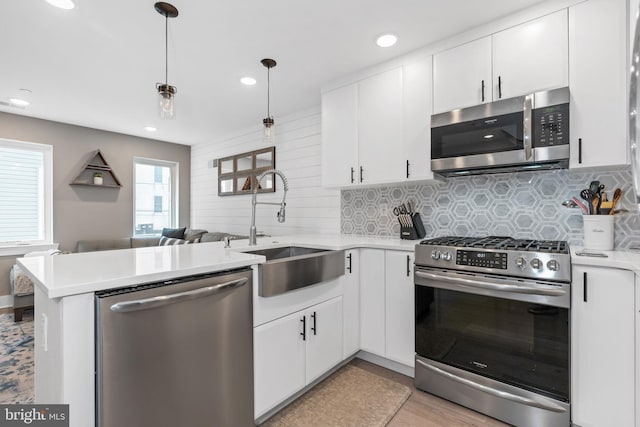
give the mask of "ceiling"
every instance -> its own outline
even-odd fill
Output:
[[[175,119],[163,121],[158,117],[155,84],[165,80],[165,19],[154,10],[154,0],[75,0],[76,8],[71,10],[58,9],[41,0],[22,0],[5,3],[0,39],[4,41],[0,50],[0,101],[5,101],[21,88],[32,90],[32,104],[24,110],[0,105],[1,111],[189,145],[215,141],[232,133],[259,126],[266,115],[266,69],[259,61],[267,56],[279,62],[271,71],[271,112],[278,124],[278,117],[320,105],[320,87],[333,80],[530,6],[541,0],[325,0],[321,2],[306,0],[171,0],[181,14],[169,22],[169,84],[177,87]],[[399,43],[389,48],[380,48],[375,43],[376,37],[387,32],[397,33]],[[239,78],[252,75],[258,82],[253,86],[241,85]],[[143,129],[150,125],[158,129],[153,134]]]

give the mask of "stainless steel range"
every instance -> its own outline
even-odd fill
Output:
[[[492,236],[483,238],[443,237],[424,241],[416,245],[415,262],[416,357],[415,376],[416,387],[517,426],[570,426],[569,365],[569,320],[571,271],[569,245],[562,241],[523,240]]]

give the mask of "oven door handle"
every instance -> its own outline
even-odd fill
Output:
[[[417,359],[415,360],[423,367],[439,375],[454,381],[494,396],[529,406],[551,411],[561,413],[566,412],[566,408],[556,404],[549,400],[543,398],[539,399],[532,399],[496,389],[453,374],[434,366],[428,364],[421,360]]]
[[[473,279],[457,277],[450,277],[422,271],[416,271],[415,274],[418,277],[432,280],[436,280],[448,282],[471,287],[493,290],[529,294],[533,294],[549,296],[562,296],[566,295],[566,291],[562,289],[549,289],[524,286],[513,282],[510,284],[495,284]]]

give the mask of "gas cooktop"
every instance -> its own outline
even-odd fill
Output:
[[[416,247],[415,265],[419,266],[469,272],[485,273],[495,275],[554,281],[570,282],[571,278],[570,252],[568,243],[564,241],[532,240],[498,236],[474,237],[445,236],[422,241]]]
[[[567,254],[569,253],[569,247],[566,241],[535,240],[525,239],[516,239],[509,237],[492,236],[486,237],[468,237],[447,236],[424,240],[420,244],[424,245],[466,247],[493,249],[498,249],[522,251]]]

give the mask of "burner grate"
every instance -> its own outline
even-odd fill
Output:
[[[498,236],[478,237],[445,236],[432,239],[428,239],[421,242],[421,244],[439,246],[470,247],[474,248],[495,249],[520,251],[569,254],[569,247],[566,241],[537,240],[531,239],[516,239],[509,237]]]

